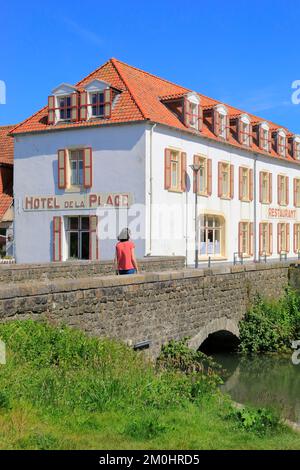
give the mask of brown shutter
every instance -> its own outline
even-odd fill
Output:
[[[222,197],[223,196],[222,191],[222,162],[218,162],[218,197]]]
[[[292,141],[292,155],[295,160],[297,157],[297,143],[294,138]]]
[[[184,96],[184,107],[183,105],[184,113],[184,117],[183,115],[184,120],[184,124],[188,127],[190,127],[190,104],[186,96]]]
[[[98,260],[99,258],[99,243],[97,231],[98,229],[98,217],[95,215],[93,215],[89,217],[89,259],[92,260]]]
[[[263,253],[262,252],[262,232],[263,224],[261,223],[259,223],[259,254],[261,257]]]
[[[271,205],[272,201],[273,194],[272,185],[272,173],[269,173],[269,202]]]
[[[48,99],[48,124],[54,124],[55,122],[55,96],[49,96]]]
[[[58,188],[61,189],[65,189],[67,185],[66,171],[67,167],[67,150],[65,149],[62,149],[58,150]]]
[[[242,200],[243,198],[242,190],[243,188],[243,181],[242,177],[243,173],[243,167],[239,167],[239,200]]]
[[[269,223],[269,254],[272,255],[273,253],[273,224],[271,223]]]
[[[249,123],[249,146],[252,147],[253,139],[253,128],[251,123]]]
[[[238,252],[239,256],[241,255],[242,243],[242,222],[239,222],[238,227]]]
[[[293,181],[293,203],[296,208],[297,206],[297,189],[296,178],[294,178]]]
[[[87,113],[88,108],[87,97],[87,93],[88,92],[84,91],[80,93],[80,120],[87,120],[88,112]]]
[[[79,96],[77,92],[73,93],[72,92],[70,99],[71,97],[71,121],[78,121],[78,104]]]
[[[281,223],[278,223],[277,226],[277,250],[279,255],[281,251],[281,246],[280,248],[281,242]]]
[[[286,225],[286,250],[288,254],[290,251],[290,225],[288,222]]]
[[[90,148],[85,148],[83,151],[83,184],[84,188],[91,188],[92,186],[92,149]]]
[[[293,228],[293,241],[294,253],[297,254],[297,224],[294,223]]]
[[[104,117],[106,118],[110,118],[111,116],[112,98],[112,92],[111,88],[104,90]]]
[[[286,205],[289,205],[289,178],[288,176],[284,177],[286,178]]]
[[[236,118],[236,123],[237,135],[237,139],[239,143],[242,143],[242,133],[241,128],[242,130],[242,124],[240,118]]]
[[[220,121],[219,112],[215,109],[213,109],[213,131],[217,137],[220,133]]]
[[[184,193],[186,190],[186,154],[185,152],[181,152],[181,189]]]
[[[260,172],[259,175],[259,201],[261,204],[263,200],[262,197],[262,184],[263,172]]]
[[[169,149],[165,149],[165,162],[164,177],[165,175],[164,182],[164,188],[168,190],[171,186],[171,150]]]
[[[234,165],[231,164],[230,167],[230,198],[233,199],[234,197]]]
[[[211,159],[207,159],[207,195],[210,196],[211,196],[212,192],[212,161]]]
[[[253,201],[253,187],[254,183],[253,179],[254,177],[253,173],[253,169],[250,169],[249,172],[249,197],[250,201]]]
[[[226,115],[226,140],[229,140],[230,130],[230,119],[228,115]]]
[[[249,225],[250,232],[249,239],[249,252],[250,256],[253,256],[253,237],[254,239],[253,234],[253,224],[252,221]]]
[[[193,174],[193,192],[196,193],[198,189],[199,185],[199,172],[194,171]],[[198,155],[194,155],[193,158],[193,164],[195,165],[199,164],[200,160],[200,157]]]
[[[54,262],[63,260],[62,259],[62,249],[61,245],[62,241],[61,231],[62,227],[62,222],[61,217],[55,216],[54,218],[53,216],[52,227],[52,244],[53,248],[52,255],[52,259]]]
[[[201,105],[199,103],[198,108],[198,131],[200,132],[202,130],[203,122],[203,110]]]

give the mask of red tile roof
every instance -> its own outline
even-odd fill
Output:
[[[78,90],[82,91],[87,84],[94,79],[98,79],[108,82],[114,87],[122,91],[112,111],[111,118],[107,119],[90,121],[83,121],[68,123],[61,123],[54,125],[47,125],[47,106],[15,127],[12,131],[13,135],[24,133],[45,131],[52,132],[58,129],[63,129],[106,125],[113,123],[122,123],[147,120],[176,128],[186,132],[199,135],[197,131],[187,128],[184,123],[161,101],[173,98],[180,97],[193,90],[185,88],[112,58],[104,64],[75,85]],[[203,95],[199,94],[203,108],[207,109],[217,104],[224,104]],[[207,125],[203,125],[201,135],[216,141],[223,141],[217,137]],[[225,104],[226,105],[230,118],[246,112]],[[230,132],[228,143],[236,147],[244,148]],[[248,113],[252,123],[258,123],[266,120]],[[257,153],[266,154],[260,148],[253,143],[251,150]],[[282,127],[267,121],[272,129],[278,129]],[[268,155],[281,158],[273,149]],[[285,160],[294,160],[289,155]]]
[[[0,195],[0,221],[1,221],[7,211],[11,206],[13,201],[13,197],[10,195],[3,193],[1,194]]]
[[[7,134],[16,126],[10,125],[7,126],[0,126],[0,163],[11,164],[13,164],[13,157],[14,149],[13,151],[14,143],[14,139],[10,136]]]

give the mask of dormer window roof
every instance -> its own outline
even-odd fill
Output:
[[[300,160],[300,135],[295,134],[292,138],[292,155],[295,160]]]
[[[60,121],[78,121],[78,100],[79,96],[76,88],[71,85],[66,83],[62,83],[52,91],[52,95],[49,96],[48,101],[48,123],[52,124],[56,123]]]
[[[240,115],[237,119],[238,140],[241,144],[249,147],[251,145],[252,141],[252,134],[251,121],[248,115],[244,113]]]
[[[276,130],[275,135],[276,150],[278,154],[282,157],[286,157],[287,153],[287,135],[285,130],[281,128]]]
[[[263,150],[267,152],[271,151],[270,150],[270,128],[269,124],[265,121],[264,121],[260,123],[258,128],[259,138],[259,147]]]
[[[229,135],[229,130],[228,113],[227,109],[224,105],[220,104],[217,105],[213,107],[213,127],[215,135],[224,139],[227,140]]]
[[[202,127],[202,112],[200,98],[198,94],[194,92],[190,92],[184,96],[184,122],[186,126],[200,131]]]

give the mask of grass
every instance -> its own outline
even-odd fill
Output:
[[[212,374],[208,382],[203,371],[185,373],[177,370],[173,360],[172,367],[162,363],[156,368],[143,357],[120,343],[112,341],[92,339],[79,332],[65,328],[57,328],[31,321],[5,323],[0,326],[0,336],[7,344],[7,364],[0,366],[0,449],[300,449],[300,435],[281,425],[259,434],[242,426],[232,408],[229,399],[221,395],[214,384]],[[249,412],[243,415],[244,420],[255,416]],[[196,358],[189,358],[188,365]],[[181,354],[185,353],[181,344]]]

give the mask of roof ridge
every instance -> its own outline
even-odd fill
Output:
[[[129,86],[127,81],[123,76],[119,69],[118,68],[116,63],[114,62],[118,60],[117,59],[111,58],[110,60],[115,69],[126,87],[134,102],[138,108],[141,114],[144,119],[148,119],[148,118],[145,113],[142,106],[139,101],[136,97],[132,91],[131,87]]]
[[[86,80],[92,75],[99,71],[100,70],[105,66],[111,62],[111,59],[110,59],[105,62],[105,63],[98,67],[82,79],[73,86],[77,87],[80,86],[81,83]]]

